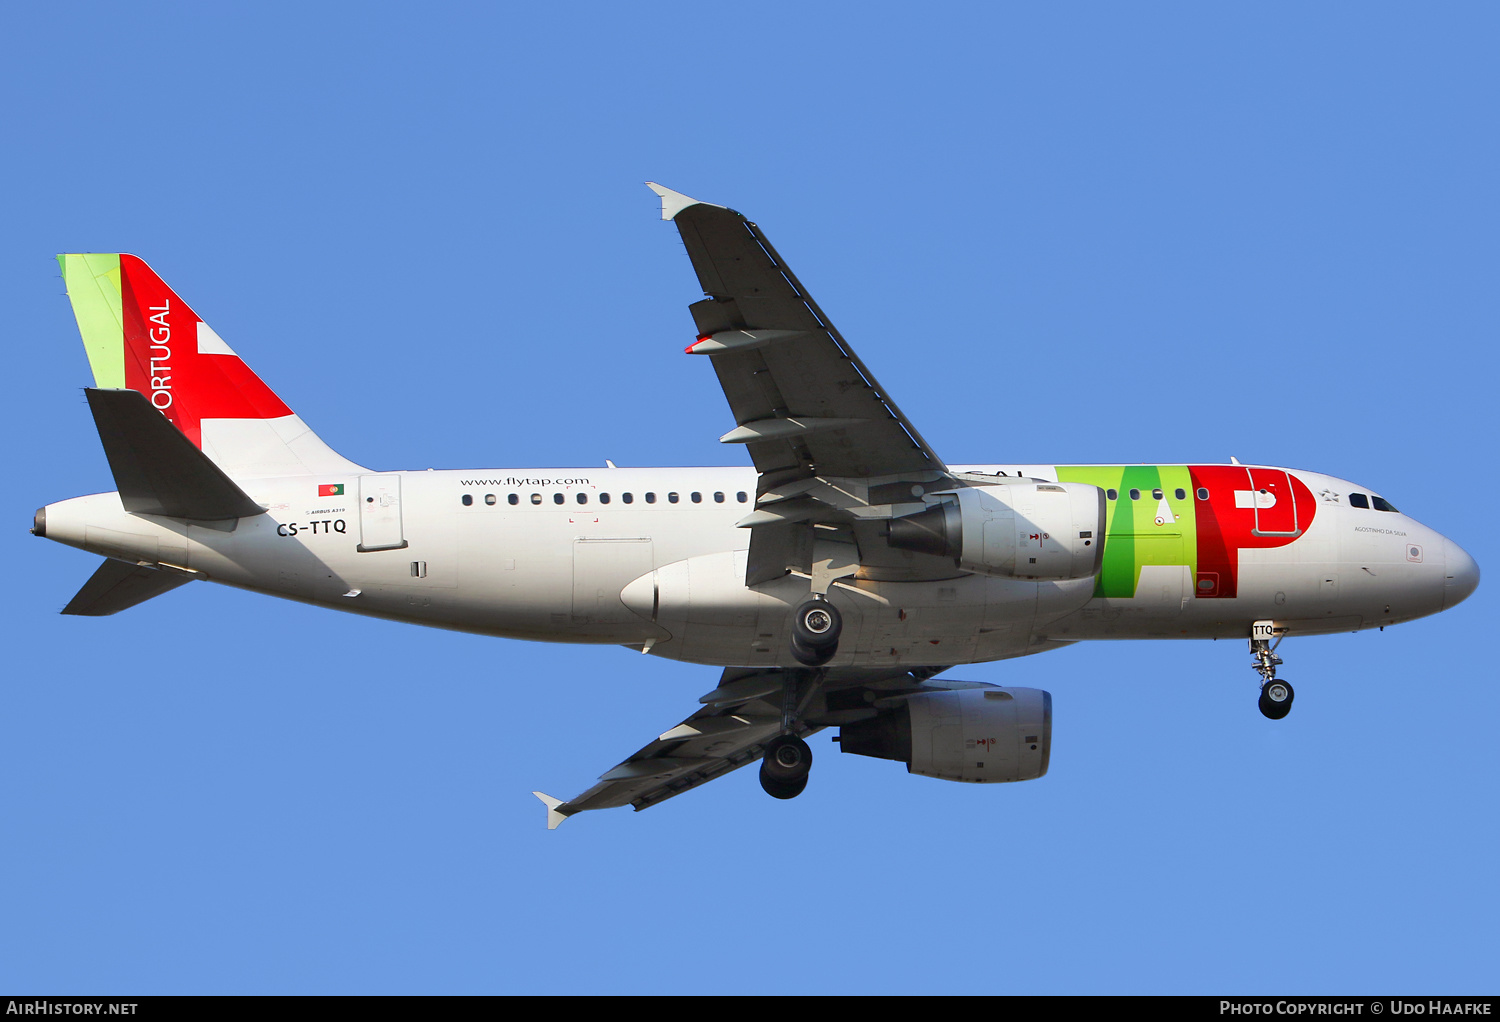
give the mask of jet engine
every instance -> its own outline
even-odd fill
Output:
[[[843,752],[906,762],[909,772],[944,779],[977,783],[1021,781],[1042,777],[1049,768],[1052,712],[1051,695],[1044,690],[983,688],[918,694],[874,718],[842,726],[838,741]]]
[[[942,501],[922,512],[889,521],[888,542],[894,548],[952,558],[960,568],[985,575],[1054,580],[1086,578],[1098,573],[1102,562],[1106,508],[1104,490],[1087,484],[1026,481],[965,488],[936,496]]]

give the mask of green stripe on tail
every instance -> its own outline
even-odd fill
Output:
[[[125,362],[120,265],[119,254],[62,254],[57,257],[94,377],[96,388],[125,389]]]

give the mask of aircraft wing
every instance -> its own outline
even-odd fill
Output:
[[[701,339],[687,350],[710,356],[738,426],[722,438],[727,443],[745,443],[758,471],[781,479],[816,476],[873,477],[948,470],[819,308],[756,225],[734,210],[694,200],[656,184],[649,185],[663,200],[663,218],[675,222],[707,299],[690,306]]]
[[[928,681],[944,667],[922,668],[759,669],[725,668],[718,688],[700,698],[702,708],[604,774],[593,787],[566,802],[534,791],[548,808],[548,829],[555,829],[566,817],[588,810],[633,806],[638,812],[760,759],[768,742],[782,732],[782,712],[790,684],[795,724],[791,732],[803,738],[820,730],[876,715],[873,707],[920,692],[951,688],[992,687],[972,682]]]
[[[760,475],[756,505],[760,512],[741,524],[753,530],[747,585],[778,577],[791,567],[806,571],[812,558],[808,536],[813,523],[849,523],[851,503],[872,517],[891,517],[890,505],[912,502],[915,486],[931,490],[955,485],[952,475],[803,287],[757,226],[734,210],[696,200],[648,182],[662,200],[662,215],[676,224],[706,298],[689,306],[700,338],[686,350],[710,357],[737,424],[721,441],[745,444]],[[818,494],[820,480],[838,494]]]

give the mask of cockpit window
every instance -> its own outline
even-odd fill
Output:
[[[1396,508],[1383,498],[1379,496],[1372,495],[1372,502],[1375,509],[1381,511],[1399,513]]]
[[[1348,496],[1348,501],[1351,507],[1369,509],[1369,504],[1368,499],[1365,494],[1359,493],[1350,493]]]

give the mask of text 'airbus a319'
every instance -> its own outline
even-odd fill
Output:
[[[1258,465],[948,465],[931,449],[754,225],[736,212],[651,185],[681,236],[706,298],[690,306],[698,339],[686,349],[712,364],[737,424],[721,441],[745,446],[754,467],[373,472],[334,453],[142,260],[127,254],[69,254],[58,258],[96,382],[86,393],[117,489],[49,504],[35,513],[34,534],[107,557],[63,613],[109,615],[199,579],[358,613],[520,639],[613,644],[724,670],[697,710],[565,802],[540,793],[550,827],[581,811],[629,805],[642,810],[757,759],[767,792],[788,799],[804,789],[812,759],[805,737],[835,726],[841,751],[905,762],[909,771],[952,781],[997,782],[1037,779],[1048,771],[1053,706],[1048,692],[940,678],[949,666],[1032,655],[1091,638],[1248,639],[1266,717],[1286,716],[1294,690],[1276,675],[1280,638],[1384,627],[1454,607],[1478,586],[1478,566],[1457,544],[1400,512],[1369,487],[1314,472]]]

